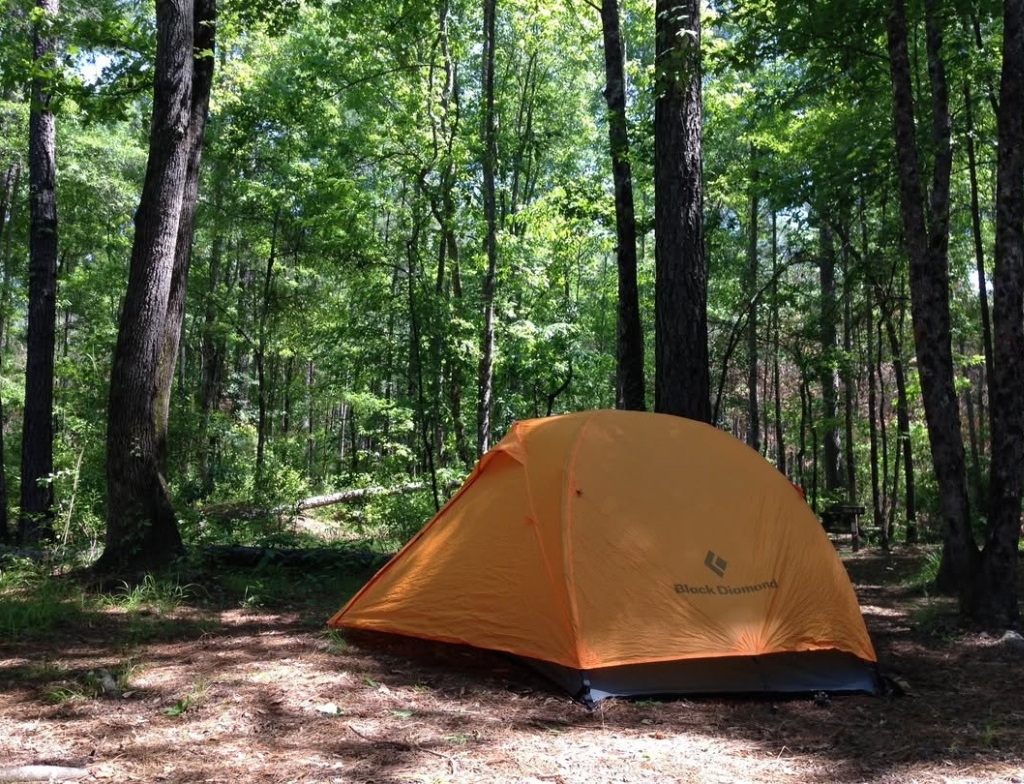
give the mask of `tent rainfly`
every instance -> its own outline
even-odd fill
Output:
[[[502,651],[520,657],[588,704],[608,696],[714,693],[878,692],[876,656],[847,573],[813,512],[785,476],[741,441],[706,424],[662,414],[600,410],[518,422],[480,461],[462,487],[435,517],[330,620],[330,626],[381,631]]]

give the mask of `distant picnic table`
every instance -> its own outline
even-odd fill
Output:
[[[829,533],[842,534],[850,533],[851,537],[851,545],[854,552],[860,551],[861,532],[867,530],[861,526],[860,519],[866,510],[864,506],[846,503],[839,503],[827,506],[820,515],[824,529]]]

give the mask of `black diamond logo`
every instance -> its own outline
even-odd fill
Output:
[[[714,552],[709,550],[704,560],[704,565],[720,577],[723,577],[728,564],[723,558],[717,556]]]

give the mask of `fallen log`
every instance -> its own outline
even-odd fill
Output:
[[[427,484],[420,482],[414,482],[392,487],[375,486],[348,490],[301,499],[293,504],[280,507],[274,511],[280,513],[291,511],[297,512],[302,510],[316,508],[354,501],[381,495],[396,495],[409,493],[425,489]]]
[[[391,555],[364,549],[313,548],[280,548],[234,545],[207,545],[202,550],[204,560],[210,565],[249,569],[263,568],[271,565],[292,568],[325,569],[338,569],[355,573],[359,573],[378,569],[390,559]]]

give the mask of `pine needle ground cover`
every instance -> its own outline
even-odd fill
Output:
[[[1013,637],[997,638],[960,628],[950,603],[923,592],[918,582],[928,553],[904,550],[892,557],[871,551],[844,556],[883,665],[908,691],[900,698],[848,697],[816,700],[608,700],[589,712],[517,665],[496,655],[442,645],[328,633],[322,622],[362,577],[260,570],[186,584],[151,583],[98,596],[47,587],[62,609],[40,616],[39,629],[0,635],[0,771],[31,765],[63,766],[78,781],[247,782],[836,782],[1024,782],[1024,654]],[[25,584],[4,588],[0,613],[33,614]]]

